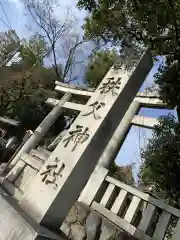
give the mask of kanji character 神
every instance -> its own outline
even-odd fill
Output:
[[[90,128],[86,127],[85,127],[83,131],[83,126],[77,125],[76,128],[77,129],[69,132],[70,137],[69,135],[65,140],[64,138],[63,142],[65,142],[64,148],[65,146],[66,148],[71,141],[74,142],[74,146],[72,150],[73,151],[75,150],[78,144],[81,144],[85,142],[89,137],[90,136],[88,132]]]

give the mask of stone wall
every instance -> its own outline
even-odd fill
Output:
[[[77,202],[76,202],[70,211],[66,219],[62,225],[61,230],[67,235],[69,239],[74,240],[135,240],[135,238],[129,235],[112,223],[96,212],[92,210],[87,206],[81,203]]]

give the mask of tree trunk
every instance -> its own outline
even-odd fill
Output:
[[[61,76],[60,76],[58,68],[57,63],[56,55],[54,46],[52,46],[53,55],[54,61],[54,66],[56,74],[58,78],[58,81],[61,81]]]

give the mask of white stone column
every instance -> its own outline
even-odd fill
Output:
[[[11,168],[16,164],[20,157],[22,153],[27,153],[31,150],[36,147],[36,146],[47,132],[63,111],[63,108],[62,108],[66,101],[70,100],[71,96],[71,94],[70,93],[66,93],[59,102],[51,111],[38,127],[33,134],[26,142],[22,147],[9,165],[10,169]]]
[[[103,167],[105,168],[109,168],[110,164],[114,161],[119,151],[121,146],[129,131],[131,126],[131,122],[134,116],[138,111],[140,108],[140,103],[135,101],[133,101],[130,106],[117,128],[109,142],[102,155],[99,160],[98,165]]]

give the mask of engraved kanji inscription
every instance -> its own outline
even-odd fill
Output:
[[[76,129],[72,131],[69,132],[69,136],[62,141],[65,143],[64,147],[67,147],[70,142],[73,142],[74,144],[73,149],[72,147],[72,152],[77,148],[78,144],[81,144],[88,140],[89,136],[90,136],[89,132],[89,128],[87,127],[83,128],[85,127],[78,125],[76,125]]]
[[[64,170],[65,166],[65,164],[63,163],[58,164],[59,160],[56,158],[54,162],[52,164],[48,164],[46,167],[46,169],[39,175],[43,176],[42,181],[43,182],[46,184],[52,184],[56,187],[58,187],[57,182],[56,184],[57,176],[63,177],[62,176],[62,171]]]
[[[101,88],[100,86],[100,93],[103,94],[111,92],[113,96],[117,95],[117,94],[116,90],[120,89],[121,79],[121,77],[118,77],[116,81],[114,78],[115,77],[108,78],[108,81],[102,84]]]
[[[99,102],[97,101],[93,103],[88,106],[92,108],[89,112],[82,115],[83,116],[87,116],[93,114],[95,120],[102,118],[100,117],[102,116],[98,115],[98,110],[99,110],[106,105],[105,104],[104,102]]]

